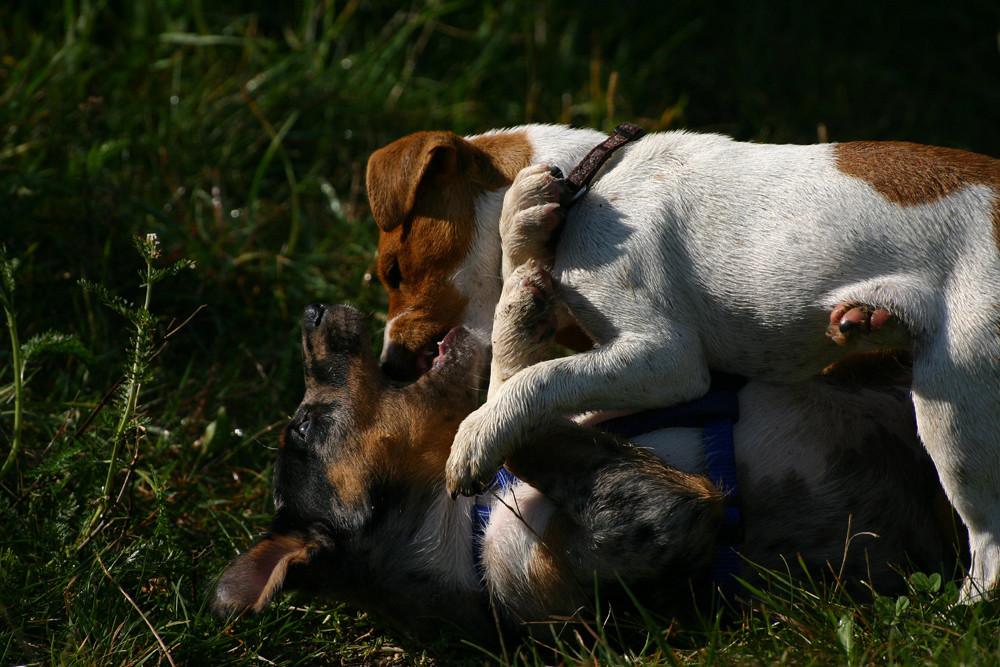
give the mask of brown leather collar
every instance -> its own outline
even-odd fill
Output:
[[[624,122],[615,128],[612,134],[602,143],[590,151],[587,155],[562,182],[561,204],[564,210],[568,210],[580,197],[584,195],[597,172],[618,148],[631,141],[638,140],[647,133],[642,128],[630,122]]]

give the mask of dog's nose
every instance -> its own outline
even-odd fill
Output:
[[[395,343],[388,343],[384,349],[381,361],[382,372],[393,381],[402,382],[411,382],[421,375],[416,362],[416,355],[402,345]]]
[[[304,329],[311,330],[318,328],[321,324],[327,309],[324,304],[309,304],[304,310],[302,321]]]

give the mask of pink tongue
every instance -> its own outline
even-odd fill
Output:
[[[432,362],[432,367],[437,365],[443,362],[447,353],[444,345],[444,341],[440,341],[438,344],[438,351]]]

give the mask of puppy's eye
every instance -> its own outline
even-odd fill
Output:
[[[388,288],[393,289],[398,289],[402,282],[402,276],[400,267],[397,260],[393,259],[385,275],[385,281]]]
[[[306,437],[308,433],[310,428],[311,422],[308,418],[305,418],[297,425],[296,430],[298,434],[302,437]]]

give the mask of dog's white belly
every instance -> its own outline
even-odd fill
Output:
[[[693,329],[709,367],[783,382],[803,380],[844,355],[845,350],[825,336],[830,311],[841,301],[857,301],[890,308],[915,334],[935,330],[942,319],[964,299],[1000,294],[1000,266],[995,245],[980,242],[992,237],[992,190],[973,185],[934,203],[904,206],[887,201],[872,188],[836,170],[827,146],[771,146],[772,160],[761,160],[762,148],[726,142],[715,155],[685,155],[679,162],[669,158],[684,149],[649,146],[644,152],[640,141],[622,162],[606,173],[569,216],[557,250],[555,270],[565,298],[584,326],[603,344],[623,332],[640,335],[667,347],[674,328]],[[983,286],[969,291],[970,280]]]

